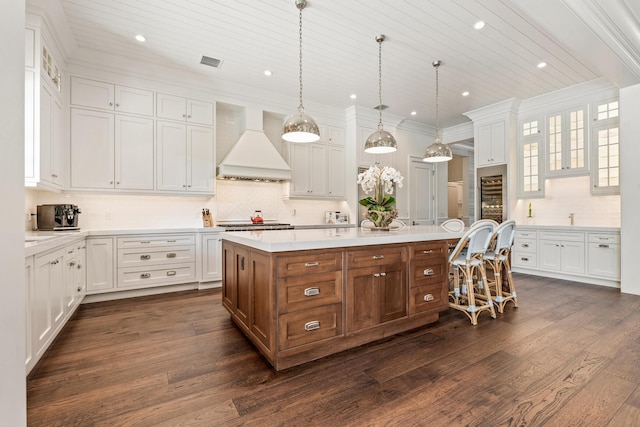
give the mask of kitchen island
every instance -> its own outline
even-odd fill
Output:
[[[437,226],[412,226],[400,230],[376,231],[357,228],[231,232],[222,233],[223,281],[223,304],[236,324],[277,371],[437,321],[440,312],[448,308],[447,254],[449,245],[457,242],[463,232],[448,232]]]

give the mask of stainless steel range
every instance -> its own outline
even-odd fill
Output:
[[[221,224],[219,222],[216,226],[224,228],[224,231],[240,231],[263,230],[281,230],[294,229],[294,225],[283,223],[264,223],[260,224],[246,223],[225,223]]]

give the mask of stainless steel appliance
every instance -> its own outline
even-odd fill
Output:
[[[81,212],[77,205],[67,204],[46,204],[37,206],[37,226],[38,230],[52,230],[56,231],[63,230],[79,230],[78,221],[78,216]]]
[[[224,228],[224,231],[240,231],[263,230],[281,230],[294,229],[294,225],[283,223],[270,223],[227,223],[221,224],[219,222],[216,226]]]

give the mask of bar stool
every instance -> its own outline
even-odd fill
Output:
[[[510,266],[510,254],[515,234],[515,221],[511,220],[502,223],[495,229],[492,238],[492,242],[489,246],[490,249],[486,251],[483,257],[485,262],[493,271],[493,280],[487,280],[487,287],[491,290],[492,298],[500,313],[504,313],[504,308],[508,301],[513,301],[514,307],[518,307],[518,302],[514,283]],[[502,276],[503,267],[506,272],[506,283],[503,283]]]
[[[484,256],[492,237],[494,228],[492,224],[487,222],[481,222],[471,228],[465,233],[449,256],[449,262],[450,268],[453,272],[452,290],[449,291],[449,307],[462,311],[471,321],[471,325],[477,325],[478,314],[488,310],[492,318],[496,318],[496,313],[493,304],[493,300],[487,283]]]

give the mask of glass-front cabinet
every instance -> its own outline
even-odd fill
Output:
[[[591,194],[619,194],[620,168],[620,154],[619,149],[620,145],[619,132],[619,104],[618,100],[610,100],[605,102],[595,103],[593,107],[593,115],[594,119],[592,127],[592,151]]]
[[[525,198],[544,197],[544,178],[542,169],[544,154],[544,148],[542,128],[543,121],[530,119],[520,122],[519,127],[519,142],[518,146],[519,150],[518,163],[518,198]]]
[[[547,145],[547,177],[555,176],[584,175],[588,173],[588,131],[584,131],[587,123],[587,107],[578,107],[547,115]]]

